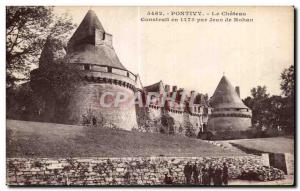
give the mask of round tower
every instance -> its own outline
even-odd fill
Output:
[[[223,76],[216,89],[209,103],[213,109],[208,121],[208,130],[214,133],[216,137],[220,137],[224,136],[227,138],[238,138],[242,135],[239,133],[248,130],[251,126],[251,121],[252,113],[250,109],[246,106],[244,104],[240,98],[238,94],[239,94],[229,81],[225,76]]]
[[[67,48],[67,57],[68,62],[81,71],[82,78],[84,79],[84,83],[78,87],[74,94],[70,99],[70,108],[69,120],[73,121],[76,123],[82,123],[86,120],[99,124],[111,127],[121,128],[126,130],[130,130],[137,125],[135,105],[130,102],[134,98],[134,94],[136,85],[136,76],[122,65],[115,52],[112,43],[112,35],[107,33],[93,11],[89,10],[81,23],[69,41]],[[116,99],[119,99],[119,103],[115,105]]]

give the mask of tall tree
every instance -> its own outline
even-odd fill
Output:
[[[282,81],[280,85],[282,92],[283,95],[287,97],[294,98],[294,65],[291,65],[289,68],[285,69],[284,70],[281,74],[281,79]]]
[[[6,9],[6,64],[7,88],[11,87],[20,81],[28,80],[29,71],[37,65],[44,43],[48,36],[54,36],[57,38],[65,39],[70,33],[75,26],[67,15],[63,15],[59,17],[53,14],[53,7],[35,6],[8,6]]]
[[[294,133],[295,123],[294,114],[295,116],[294,107],[294,94],[295,86],[294,77],[295,79],[294,70],[294,65],[292,65],[288,68],[283,70],[283,72],[281,74],[281,79],[282,81],[280,85],[281,85],[281,89],[282,91],[284,104],[283,111],[281,116],[281,120],[284,122],[286,131],[290,134],[292,134]]]
[[[267,92],[266,86],[257,86],[256,88],[252,88],[251,90],[251,94],[253,98],[260,100],[265,99],[269,97],[269,94]]]
[[[31,104],[34,108],[32,107],[31,113],[37,113],[42,116],[49,116],[48,114],[52,112],[52,107],[55,111],[53,113],[53,119],[43,119],[45,120],[64,123],[67,122],[67,111],[74,109],[70,107],[69,102],[77,87],[81,86],[83,82],[81,79],[80,71],[73,67],[67,62],[64,60],[58,60],[53,63],[48,65],[47,68],[41,68],[34,70],[31,74],[30,84],[35,97]]]
[[[267,102],[268,97],[269,99],[269,95],[267,92],[266,86],[257,86],[256,88],[252,88],[251,91],[251,97],[248,97],[243,100],[245,104],[246,105],[250,108],[252,109],[252,123],[256,128],[260,129],[264,126],[266,126],[266,116],[265,118],[266,113],[269,113],[266,110],[267,107],[268,109]]]
[[[281,74],[281,84],[282,96],[276,96],[274,95],[270,97],[266,90],[266,86],[260,86],[251,89],[251,97],[247,97],[244,101],[245,104],[252,109],[252,119],[253,125],[259,129],[265,127],[274,132],[279,129],[285,130],[283,131],[288,134],[293,134],[295,125],[294,116],[294,66],[290,66],[289,68],[283,70]]]

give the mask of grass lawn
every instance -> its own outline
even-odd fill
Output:
[[[229,142],[243,147],[247,149],[252,149],[263,152],[278,153],[290,153],[294,154],[294,140],[293,138],[281,137],[274,137],[270,138],[261,138],[251,139],[231,140],[227,142]]]
[[[96,128],[89,128],[80,126],[59,124],[34,122],[11,120],[7,120],[7,157],[124,157],[147,156],[157,156],[161,155],[179,157],[190,156],[234,156],[247,155],[243,152],[238,150],[226,150],[198,139],[193,139],[180,136],[159,134],[143,133],[118,130]]]

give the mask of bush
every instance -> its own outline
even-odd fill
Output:
[[[251,180],[268,181],[282,179],[284,179],[284,173],[283,171],[273,167],[269,166],[255,166],[257,167],[243,169],[240,176],[239,175],[239,179],[247,180]]]

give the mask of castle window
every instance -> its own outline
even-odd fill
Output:
[[[91,70],[91,65],[87,64],[84,64],[84,70]]]

